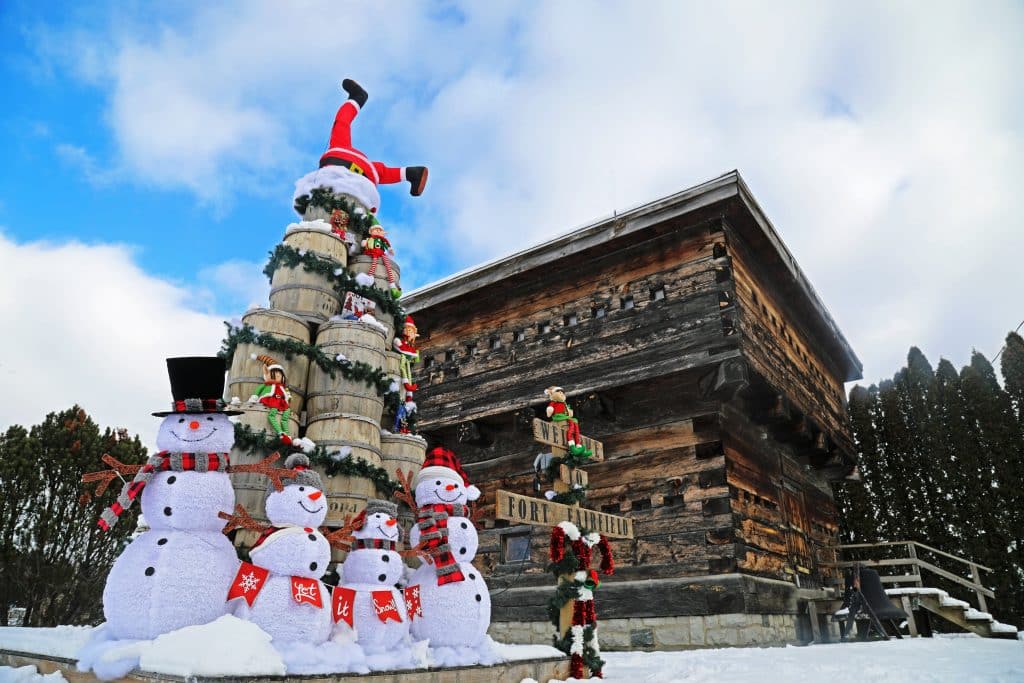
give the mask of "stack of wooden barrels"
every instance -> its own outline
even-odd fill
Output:
[[[262,382],[262,364],[253,358],[262,353],[273,357],[285,368],[292,412],[288,433],[294,438],[304,436],[337,457],[358,458],[383,469],[396,481],[396,468],[416,473],[424,460],[426,442],[413,434],[391,434],[382,423],[385,404],[376,387],[359,380],[348,380],[335,370],[333,375],[301,353],[290,357],[255,344],[238,344],[229,372],[226,399],[244,412],[238,421],[273,438],[265,407],[247,400]],[[351,274],[368,273],[372,260],[358,251],[358,236],[352,234],[355,255],[350,259],[350,245],[331,230],[328,211],[310,204],[300,223],[289,225],[283,243],[301,254],[311,253],[330,260],[332,268],[320,273],[282,265],[273,272],[269,307],[249,310],[241,322],[276,338],[315,345],[329,358],[360,362],[385,371],[400,388],[400,357],[393,347],[395,325],[391,315],[379,312],[375,317],[379,324],[341,318],[343,303],[330,277],[336,269],[346,269]],[[340,526],[347,515],[355,515],[365,507],[367,499],[381,496],[372,480],[362,476],[327,475],[322,466],[316,466],[324,480],[328,509],[327,526]],[[256,520],[265,520],[263,501],[267,483],[263,476],[236,473],[233,478],[237,499]],[[243,463],[260,461],[266,452],[250,452],[242,445],[236,445],[231,461]],[[382,296],[390,296],[384,265],[379,264],[373,279]],[[255,533],[240,531],[235,542],[248,549],[255,540]],[[397,281],[401,271],[392,260],[392,270]],[[345,554],[335,550],[334,561],[342,561]],[[350,196],[341,196],[358,208],[359,204]]]

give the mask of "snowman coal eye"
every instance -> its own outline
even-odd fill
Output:
[[[441,484],[441,482],[439,480],[435,482],[435,485],[440,486]]]
[[[214,417],[210,416],[206,418],[207,420],[212,422]]]
[[[305,490],[303,486],[300,486],[298,490],[301,492],[303,492]]]
[[[185,421],[184,418],[180,418],[178,422],[179,422],[179,424],[183,423]]]
[[[175,483],[176,479],[176,476],[172,475],[167,480],[166,484],[171,484]]]

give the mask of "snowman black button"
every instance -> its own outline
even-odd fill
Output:
[[[465,547],[463,547],[459,549],[459,554],[466,554],[467,550]]]
[[[174,484],[176,480],[176,476],[172,475],[166,480],[167,485],[168,484]]]
[[[159,545],[163,545],[167,543],[168,541],[168,539],[166,538],[162,538],[157,541],[158,546]]]
[[[389,562],[390,561],[390,557],[386,554],[384,555],[383,555],[381,559],[385,562]]]
[[[312,571],[316,571],[317,567],[318,566],[316,562],[312,562],[310,565],[310,570]]]
[[[469,577],[471,580],[475,580],[476,576],[470,572]]]
[[[468,524],[466,522],[462,522],[461,524],[461,528],[463,529],[467,529],[468,528]]]
[[[385,582],[387,577],[386,576],[385,574],[381,574],[380,576],[379,574],[378,580],[382,582]]]
[[[481,602],[482,601],[482,597],[480,594],[476,594],[475,597],[475,598],[477,602]]]
[[[317,539],[315,535],[311,533],[308,536],[309,540],[310,540],[315,542]]]
[[[145,573],[146,576],[152,576],[155,572],[155,571],[154,567],[147,567],[144,573]]]
[[[170,506],[164,508],[163,513],[166,516],[171,516],[172,514],[172,510]]]

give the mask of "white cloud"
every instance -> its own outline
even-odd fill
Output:
[[[1024,248],[1012,200],[1024,175],[1019,78],[1024,56],[1017,29],[1024,21],[1020,4],[992,2],[981,12],[969,5],[840,4],[688,3],[473,3],[445,5],[383,3],[355,6],[313,2],[298,7],[271,2],[208,6],[153,29],[152,22],[120,20],[110,34],[91,38],[110,47],[85,49],[88,79],[108,88],[109,120],[123,166],[142,182],[190,189],[203,199],[290,186],[289,179],[313,165],[339,97],[336,84],[342,75],[357,75],[371,92],[371,104],[359,119],[358,146],[393,150],[394,163],[428,161],[432,171],[427,196],[410,204],[416,216],[399,226],[400,248],[431,272],[446,265],[451,271],[555,235],[583,222],[739,168],[862,358],[870,380],[893,372],[911,344],[919,344],[934,361],[942,353],[960,364],[975,344],[993,355],[1003,335],[1021,319],[1015,258]],[[381,217],[388,224],[388,202],[409,201],[388,193]],[[413,268],[403,273],[406,286],[418,284]]]
[[[121,245],[16,243],[0,233],[0,319],[4,320],[5,334],[0,335],[0,381],[9,395],[0,418],[0,430],[17,423],[27,426],[40,422],[47,413],[79,404],[102,426],[125,427],[152,446],[159,421],[149,413],[167,409],[171,400],[165,357],[216,354],[225,331],[220,316],[196,312],[189,291],[154,277],[135,264],[131,248]]]
[[[201,288],[210,295],[210,301],[216,301],[220,307],[232,310],[242,311],[255,306],[267,306],[270,288],[267,278],[262,272],[263,264],[237,260],[233,260],[200,269],[197,279]]]

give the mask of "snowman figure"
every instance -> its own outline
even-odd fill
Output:
[[[287,457],[284,466],[290,473],[282,477],[283,488],[279,491],[269,482],[265,496],[265,510],[267,518],[273,526],[291,525],[317,528],[323,524],[327,514],[327,502],[323,492],[324,487],[320,476],[315,470],[311,469],[308,457],[300,452]]]
[[[479,498],[480,489],[470,484],[456,455],[445,447],[436,447],[430,451],[413,481],[417,521],[410,534],[410,543],[415,546],[422,544],[429,560],[415,571],[409,581],[409,590],[417,591],[422,613],[411,622],[411,634],[416,640],[428,639],[434,664],[446,666],[493,663],[500,660],[486,634],[490,622],[491,604],[488,589],[479,571],[471,563],[477,552],[479,541],[467,504]]]
[[[153,413],[163,419],[155,442],[160,450],[142,466],[116,466],[117,475],[134,473],[134,478],[126,482],[115,503],[103,513],[97,524],[106,531],[117,523],[120,515],[138,499],[149,528],[133,539],[114,563],[102,593],[105,622],[80,654],[79,667],[106,678],[121,676],[137,664],[137,657],[102,656],[113,647],[129,641],[149,640],[178,628],[211,622],[225,613],[224,596],[240,564],[232,544],[221,532],[224,524],[217,514],[232,509],[235,498],[228,472],[228,453],[234,444],[234,426],[227,417],[240,412],[225,409],[222,399],[225,366],[223,359],[212,357],[167,358],[173,401],[172,410]],[[85,481],[95,481],[107,474],[108,484],[114,472],[88,474]]]
[[[337,672],[367,672],[361,650],[343,635],[337,643],[331,640],[334,633],[330,592],[319,579],[327,570],[331,552],[328,540],[316,528],[309,526],[283,525],[266,528],[249,552],[252,563],[242,563],[226,596],[234,615],[251,621],[272,637],[272,644],[282,657],[288,674],[307,674]]]
[[[397,521],[397,504],[386,501],[371,499],[353,522],[352,543],[343,567],[344,583],[335,590],[335,616],[344,620],[357,631],[357,641],[367,655],[367,663],[372,670],[380,670],[426,666],[425,662],[414,653],[410,636],[410,619],[404,594],[395,586],[403,578],[404,568],[401,555],[397,550],[401,537],[401,529]]]

